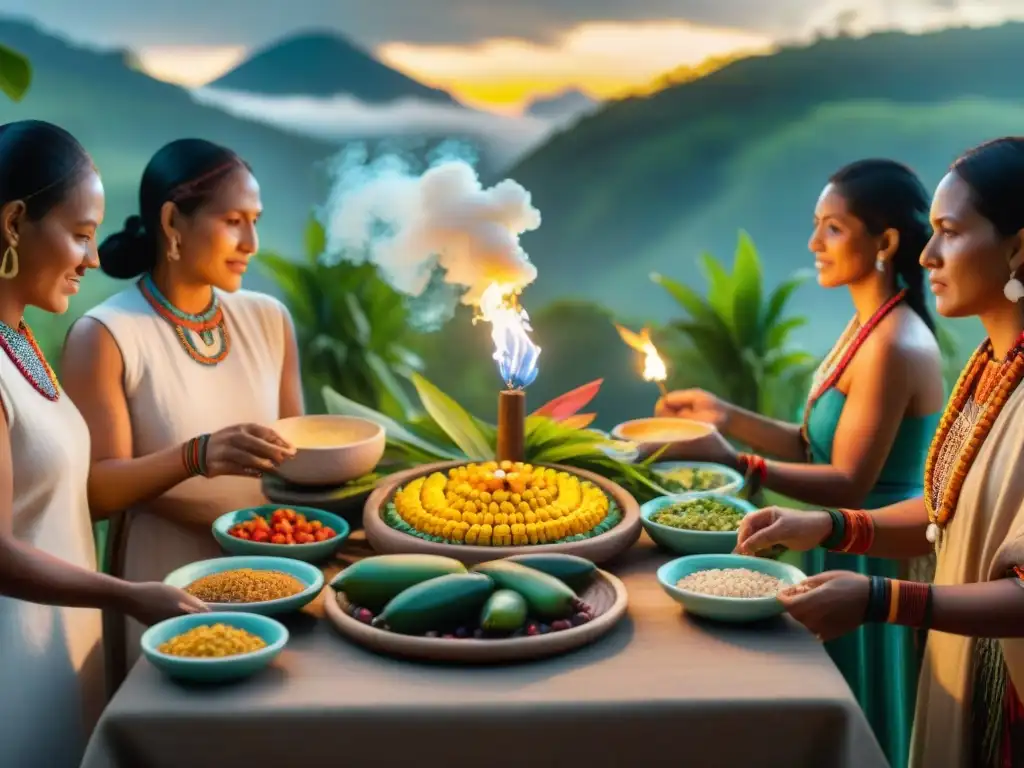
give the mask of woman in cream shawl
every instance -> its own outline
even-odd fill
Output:
[[[751,553],[779,544],[798,550],[823,546],[893,558],[915,557],[937,549],[935,586],[879,579],[846,572],[827,572],[779,595],[790,614],[824,641],[845,634],[867,621],[886,621],[930,630],[919,687],[911,756],[913,768],[1008,768],[1024,764],[1024,709],[1018,692],[1024,692],[1024,524],[1024,387],[1018,386],[1024,373],[1024,285],[1020,278],[1024,261],[1024,138],[1008,138],[984,144],[961,157],[938,186],[930,213],[935,233],[920,260],[928,270],[939,313],[947,317],[979,316],[989,336],[967,364],[953,393],[931,449],[925,480],[925,496],[869,512],[844,510],[810,513],[769,507],[747,517],[739,533],[739,551]]]

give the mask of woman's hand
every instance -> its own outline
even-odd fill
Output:
[[[870,583],[868,576],[846,571],[829,571],[810,578],[803,582],[780,592],[778,598],[790,615],[806,627],[822,641],[828,641],[849,633],[863,624],[869,599]]]
[[[209,612],[209,608],[197,598],[179,589],[160,582],[129,582],[124,612],[147,626],[169,618],[185,614]]]
[[[731,467],[735,467],[737,463],[737,454],[735,450],[717,430],[697,439],[672,443],[660,454],[659,460],[703,461],[716,463]]]
[[[655,415],[661,417],[670,417],[685,418],[712,424],[718,429],[723,431],[727,429],[730,416],[731,405],[708,392],[698,389],[674,390],[658,400],[655,409]]]
[[[768,507],[746,515],[742,520],[738,531],[736,553],[752,555],[780,545],[792,550],[805,551],[815,548],[832,532],[832,518],[827,512],[794,510],[777,507]]]
[[[265,472],[272,472],[283,462],[295,455],[295,449],[271,429],[257,424],[242,424],[226,428],[212,434],[206,448],[206,476],[239,475],[258,476]]]

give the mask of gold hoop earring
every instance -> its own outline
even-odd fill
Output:
[[[4,252],[0,266],[0,279],[13,279],[19,274],[19,260],[17,250],[12,246],[8,246]]]

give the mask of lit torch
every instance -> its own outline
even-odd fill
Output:
[[[643,328],[639,335],[618,324],[614,324],[620,336],[626,344],[636,351],[644,355],[644,368],[642,374],[645,381],[652,381],[656,383],[663,397],[668,394],[665,382],[667,375],[666,365],[660,356],[650,337],[649,328]]]
[[[526,411],[525,388],[535,380],[538,372],[537,363],[541,349],[533,343],[528,334],[532,330],[527,312],[518,304],[518,292],[501,283],[492,283],[481,295],[477,316],[473,319],[487,321],[491,326],[491,334],[495,349],[493,357],[498,364],[498,370],[506,389],[499,393],[497,435],[497,459],[520,462],[525,460],[525,427]]]

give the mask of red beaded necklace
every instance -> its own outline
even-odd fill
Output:
[[[0,325],[0,346],[22,375],[40,395],[51,401],[57,401],[61,393],[58,380],[27,324],[22,321],[16,330],[5,324]],[[37,359],[31,360],[32,354]]]
[[[850,364],[859,349],[882,320],[900,303],[904,300],[907,294],[907,289],[902,289],[880,306],[864,325],[860,327],[856,334],[847,345],[839,360],[831,372],[813,389],[808,398],[804,411],[801,433],[805,444],[809,443],[808,430],[809,418],[814,405],[828,390],[834,387]],[[833,357],[834,352],[826,361]]]

